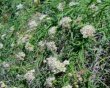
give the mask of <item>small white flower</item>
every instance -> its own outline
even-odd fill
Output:
[[[20,4],[15,7],[17,7],[17,11],[18,10],[23,8],[23,4],[20,3]]]
[[[66,28],[69,29],[70,28],[70,24],[72,20],[70,17],[64,17],[60,20],[59,25],[60,26],[62,26],[62,28]]]
[[[8,86],[2,81],[0,81],[0,88],[6,88]]]
[[[33,1],[37,6],[40,2],[40,0],[33,0]]]
[[[2,36],[1,34],[1,39],[4,40],[6,35],[7,34],[3,34]]]
[[[83,81],[83,78],[81,77],[81,73],[77,73],[79,74],[76,74],[76,78],[77,77],[79,81]]]
[[[56,32],[57,28],[58,27],[54,26],[50,28],[48,32],[49,35],[54,35]]]
[[[18,54],[16,54],[16,58],[20,60],[24,60],[25,56],[26,56],[24,52],[18,52]]]
[[[83,38],[85,38],[89,37],[94,36],[95,30],[95,28],[91,25],[87,25],[85,26],[81,29],[80,30],[80,31],[83,36]]]
[[[52,51],[56,51],[57,49],[57,48],[54,41],[50,41],[52,42],[46,42],[46,45],[48,49]]]
[[[64,2],[58,4],[57,8],[59,11],[63,11],[64,9]]]
[[[0,49],[2,49],[3,48],[3,44],[1,42],[0,44]]]
[[[41,21],[48,15],[42,14],[41,14],[39,18]]]
[[[70,8],[72,6],[75,6],[79,4],[78,2],[71,1],[69,4]]]
[[[33,51],[34,50],[34,46],[28,42],[27,42],[25,46],[25,50],[26,49],[30,51]]]
[[[102,0],[97,0],[97,3],[102,3]]]
[[[9,46],[14,47],[15,45],[15,43],[14,42]]]
[[[43,60],[43,63],[46,63],[46,60]]]
[[[27,81],[31,81],[35,79],[34,72],[35,74],[35,69],[28,71],[24,76],[24,77]]]
[[[54,73],[55,74],[61,72],[65,72],[66,70],[65,64],[61,63],[59,60],[58,61],[56,57],[48,57],[50,58],[46,58],[47,65],[49,66],[50,71]]]
[[[36,28],[42,21],[43,19],[47,17],[47,15],[45,14],[39,13],[41,12],[36,12],[36,14],[33,14],[31,18],[29,19],[28,24],[29,28],[32,30]]]
[[[53,86],[52,83],[55,79],[55,77],[48,77],[46,80],[46,86],[48,87],[52,87]]]
[[[15,15],[18,16],[19,14],[19,12],[16,12]]]
[[[41,41],[37,44],[42,48],[44,48],[46,43],[45,41]]]
[[[63,63],[63,64],[68,65],[70,64],[68,60],[65,60]]]
[[[19,39],[18,39],[17,43],[20,44],[24,43],[29,42],[29,41],[32,36],[28,34],[22,35],[20,35],[18,34]]]
[[[98,10],[98,6],[97,6],[94,4],[92,4],[92,6],[91,4],[89,8],[93,10],[93,11],[97,11]]]
[[[72,77],[72,73],[68,73],[68,76],[71,77]]]
[[[4,68],[9,68],[10,66],[10,64],[6,62],[3,62],[2,65]]]
[[[72,88],[72,86],[68,84],[68,85],[61,87],[64,88]]]
[[[13,32],[15,30],[14,26],[11,26],[10,28],[10,32]]]
[[[33,28],[37,27],[38,23],[34,20],[30,20],[28,24],[29,28]]]

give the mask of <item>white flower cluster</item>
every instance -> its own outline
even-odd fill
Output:
[[[53,86],[52,83],[55,79],[55,77],[49,77],[45,80],[47,81],[45,82],[47,87],[49,88]]]
[[[0,44],[0,49],[2,49],[3,48],[3,44],[1,42]]]
[[[27,42],[25,46],[25,49],[31,51],[35,50],[34,49],[34,47],[31,43]]]
[[[2,40],[4,40],[6,36],[6,34],[2,34],[1,37]]]
[[[69,3],[70,8],[71,6],[75,6],[79,4],[78,2],[72,1]]]
[[[10,66],[11,65],[7,62],[3,62],[2,65],[4,68],[9,68]]]
[[[24,60],[25,56],[26,56],[24,52],[18,52],[18,54],[16,54],[16,58],[19,60]]]
[[[28,24],[29,28],[33,28],[37,26],[39,24],[34,20],[30,20]]]
[[[97,11],[98,10],[98,6],[97,6],[94,4],[92,4],[92,6],[91,4],[89,8],[94,11]]]
[[[40,2],[40,0],[33,0],[33,1],[37,6]]]
[[[6,85],[5,84],[3,81],[0,81],[0,88],[6,88],[8,86]]]
[[[9,30],[11,31],[9,32],[13,32],[15,30],[14,26],[11,26]]]
[[[46,41],[41,41],[38,43],[38,47],[39,46],[42,48],[44,48],[46,43]]]
[[[52,42],[46,42],[46,45],[48,49],[52,51],[56,51],[57,49],[57,48],[54,41],[50,41]]]
[[[31,81],[35,79],[34,72],[35,74],[35,69],[28,71],[24,76],[24,77],[27,81]]]
[[[19,4],[16,6],[17,10],[19,10],[23,8],[23,4],[19,3],[21,4]]]
[[[29,42],[29,41],[32,36],[28,34],[24,34],[26,35],[18,35],[18,39],[17,44],[20,44]]]
[[[47,47],[48,50],[52,51],[56,51],[57,49],[57,48],[54,41],[49,42],[43,41],[41,41],[37,44],[42,48]]]
[[[50,56],[52,57],[46,58],[47,66],[48,64],[49,68],[51,71],[52,72],[55,74],[61,72],[65,72],[66,70],[66,65],[68,64],[62,63],[55,57],[54,57]]]
[[[60,26],[62,26],[62,28],[67,29],[65,28],[70,29],[72,20],[70,17],[64,17],[60,20],[59,25]]]
[[[64,9],[65,4],[66,3],[62,2],[58,4],[57,8],[59,11],[63,11]]]
[[[33,15],[31,19],[29,20],[28,25],[31,30],[37,27],[38,25],[47,15],[39,13],[38,11],[37,13]]]
[[[83,80],[80,74],[76,74],[76,78],[77,77],[79,81],[83,81]]]
[[[48,32],[49,35],[52,36],[56,33],[57,29],[57,28],[58,27],[54,26],[50,28]]]
[[[72,88],[72,86],[68,84],[68,85],[61,87],[64,88]]]
[[[95,30],[95,28],[91,25],[87,25],[85,26],[81,29],[80,30],[80,31],[83,36],[83,38],[85,38],[89,37],[94,36]]]
[[[102,0],[97,0],[97,3],[102,3]]]

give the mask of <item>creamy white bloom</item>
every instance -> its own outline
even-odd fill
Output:
[[[4,35],[1,35],[1,39],[4,40],[6,36],[6,34],[2,34]]]
[[[0,44],[0,49],[2,49],[3,48],[3,44],[1,42]]]
[[[26,35],[18,35],[18,39],[17,43],[20,44],[24,43],[29,42],[29,41],[32,36],[28,34],[24,34]]]
[[[0,81],[0,88],[6,88],[8,86],[2,81]]]
[[[97,11],[98,10],[98,6],[97,6],[94,4],[92,4],[92,6],[91,4],[89,8],[94,11]]]
[[[24,60],[25,56],[26,56],[24,52],[19,52],[16,54],[16,58],[20,60]]]
[[[28,71],[24,76],[24,77],[27,81],[31,81],[35,79],[34,72],[35,74],[35,69]]]
[[[94,36],[95,30],[95,28],[91,25],[87,25],[85,26],[81,29],[80,30],[80,31],[83,36],[83,38],[88,38],[86,37]]]
[[[46,43],[46,41],[41,41],[37,44],[42,48],[44,48]]]
[[[68,73],[68,76],[71,77],[74,75],[72,73]]]
[[[61,72],[65,72],[66,70],[65,64],[61,63],[56,57],[48,57],[50,58],[46,58],[47,65],[49,66],[50,71],[54,73],[55,74]]]
[[[57,28],[58,27],[54,26],[50,28],[48,32],[49,35],[54,35],[56,32]]]
[[[37,6],[40,2],[40,0],[33,0],[33,1]]]
[[[72,0],[69,4],[70,8],[72,6],[78,5],[80,3],[73,1]]]
[[[16,12],[15,15],[18,16],[19,14],[19,12]]]
[[[10,29],[11,33],[12,32],[15,30],[14,26],[11,26]]]
[[[48,16],[45,14],[41,14],[39,18],[41,21]]]
[[[17,11],[18,10],[23,8],[23,4],[19,3],[21,4],[19,4],[15,7],[17,7]]]
[[[29,28],[33,28],[37,27],[38,23],[34,20],[30,20],[28,24]]]
[[[64,17],[60,20],[59,25],[60,26],[62,26],[62,28],[68,28],[68,30],[71,26],[71,24],[70,24],[72,21],[73,20],[69,17]]]
[[[56,51],[57,49],[57,48],[54,41],[50,41],[52,42],[46,42],[46,45],[48,49],[52,51]]]
[[[65,60],[63,63],[63,64],[68,65],[70,64],[68,60]]]
[[[64,88],[72,88],[72,86],[68,84],[68,85],[61,87]]]
[[[97,0],[97,3],[102,3],[102,0]]]
[[[15,43],[13,41],[12,44],[9,46],[14,47],[15,45]]]
[[[59,11],[63,11],[64,9],[64,2],[58,4],[57,8]]]
[[[41,14],[43,13],[36,12],[36,14],[32,15],[33,16],[29,19],[28,24],[29,28],[32,30],[36,28],[41,22],[43,19],[47,17],[47,15],[45,14]]]
[[[52,83],[55,79],[55,77],[48,77],[46,80],[46,86],[48,87],[52,87],[53,86]]]
[[[31,43],[27,42],[25,46],[25,49],[31,51],[35,50],[34,49],[34,47]]]
[[[2,65],[4,68],[9,68],[10,66],[10,64],[6,62],[3,62]]]

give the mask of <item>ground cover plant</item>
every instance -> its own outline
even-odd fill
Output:
[[[110,0],[0,0],[0,88],[109,88],[110,86]]]

